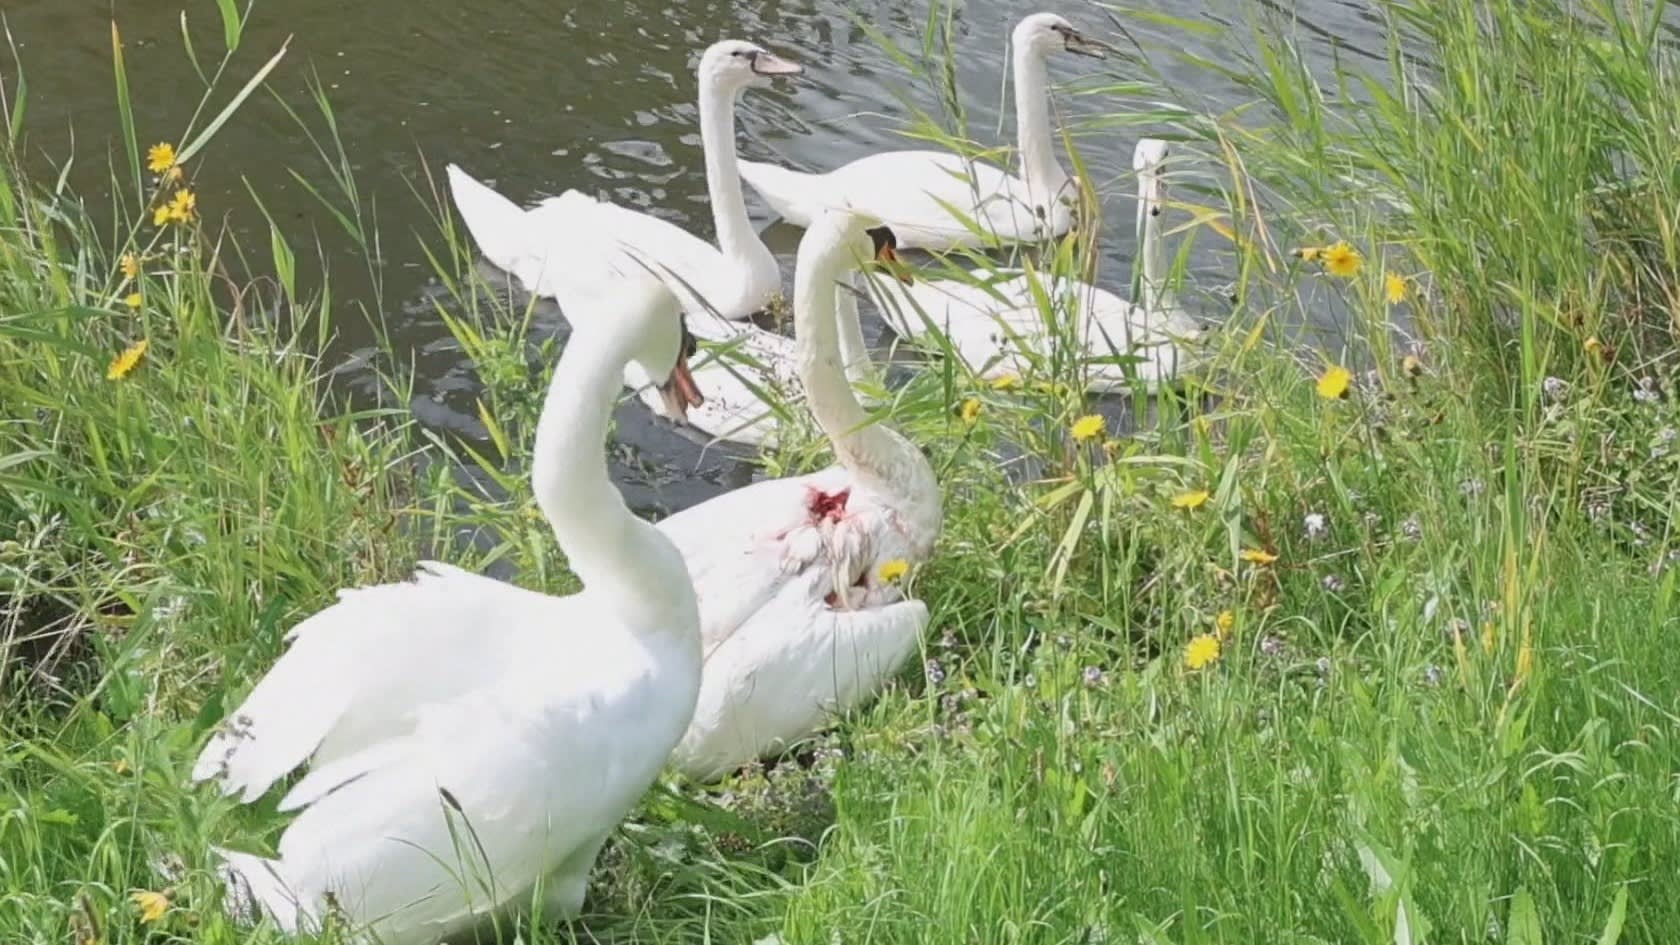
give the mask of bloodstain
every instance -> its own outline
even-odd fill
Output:
[[[830,494],[814,488],[809,490],[807,503],[813,524],[820,524],[825,518],[836,523],[843,517],[850,493],[848,488]]]

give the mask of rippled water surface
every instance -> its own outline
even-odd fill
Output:
[[[473,409],[476,375],[435,314],[436,287],[415,238],[437,233],[427,205],[413,193],[426,188],[424,167],[457,162],[520,202],[579,186],[711,234],[691,72],[699,50],[721,37],[752,39],[806,65],[799,82],[747,94],[737,120],[741,155],[816,170],[902,143],[893,131],[906,99],[938,114],[938,92],[894,63],[855,21],[857,17],[910,51],[920,49],[927,4],[840,4],[823,0],[714,0],[707,2],[480,0],[259,0],[232,72],[240,82],[290,36],[290,53],[268,85],[293,106],[309,112],[308,79],[317,75],[330,98],[363,198],[376,209],[382,260],[376,281],[341,232],[285,170],[308,165],[311,150],[279,104],[259,97],[240,113],[199,161],[199,207],[209,218],[222,216],[247,246],[267,248],[266,232],[246,193],[248,180],[300,250],[320,242],[332,267],[335,299],[353,298],[383,318],[401,357],[412,358],[420,373],[412,406],[422,422],[471,437],[480,431]],[[30,150],[43,167],[75,155],[69,180],[96,205],[117,126],[110,68],[110,5],[92,0],[7,0],[5,14],[29,83]],[[183,126],[202,86],[181,51],[182,3],[175,0],[117,3],[142,141],[170,139]],[[668,509],[688,505],[744,478],[725,450],[705,451],[629,403],[620,412],[620,438],[628,448],[618,470],[634,505]],[[1013,140],[1012,116],[1000,121],[1007,33],[1021,16],[1045,8],[1042,1],[969,0],[956,9],[957,76],[973,137],[988,143]],[[1182,49],[1228,61],[1248,33],[1250,18],[1279,11],[1253,0],[1151,1],[1116,18],[1145,50]],[[1295,24],[1320,68],[1334,56],[1368,56],[1381,51],[1380,28],[1369,5],[1351,0],[1304,0],[1293,5]],[[1081,152],[1105,194],[1109,219],[1130,220],[1130,148],[1147,125],[1085,135]],[[372,389],[372,332],[344,318],[333,356],[345,362],[338,376],[353,389]],[[186,3],[187,23],[207,64],[220,48],[220,23],[211,0]],[[1133,250],[1130,226],[1109,226],[1103,283],[1126,285]],[[1071,89],[1098,70],[1123,79],[1130,64],[1069,58],[1052,64],[1053,77]],[[1079,0],[1054,8],[1091,34],[1121,41],[1105,9]],[[749,208],[788,268],[799,231],[777,224],[749,191]],[[1229,90],[1203,85],[1210,75],[1154,55],[1156,66],[1213,101],[1228,101]],[[1075,116],[1124,112],[1130,105],[1064,90],[1057,107]],[[1214,27],[1194,32],[1157,24],[1147,12],[1168,13]],[[1195,276],[1211,285],[1224,280],[1204,263]],[[0,51],[0,66],[11,76],[17,64]]]

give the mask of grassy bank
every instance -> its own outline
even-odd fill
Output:
[[[1076,440],[1089,406],[1058,387],[1058,368],[1002,386],[930,369],[894,394],[893,421],[931,449],[946,488],[947,527],[936,561],[911,578],[935,615],[920,667],[825,741],[813,764],[742,773],[720,790],[654,798],[606,859],[586,922],[525,932],[524,941],[1002,943],[1663,942],[1680,922],[1680,655],[1675,651],[1673,314],[1680,309],[1680,93],[1654,6],[1491,2],[1385,6],[1392,60],[1315,83],[1275,23],[1253,22],[1238,65],[1199,64],[1242,93],[1243,109],[1160,108],[1165,84],[1131,63],[1108,89],[1117,116],[1175,142],[1173,225],[1230,266],[1236,294],[1191,293],[1225,327],[1183,417]],[[113,239],[70,200],[27,181],[9,154],[0,182],[0,567],[4,764],[0,777],[0,941],[264,941],[221,919],[206,846],[271,844],[281,821],[268,809],[241,811],[181,784],[204,730],[274,658],[283,631],[342,586],[401,576],[427,536],[483,525],[504,539],[464,565],[500,558],[525,586],[563,587],[567,577],[520,479],[543,375],[529,372],[526,319],[470,277],[467,248],[440,235],[424,244],[456,299],[454,331],[481,365],[486,422],[497,434],[472,456],[510,488],[506,501],[464,500],[442,477],[414,477],[411,453],[446,459],[400,415],[354,414],[328,397],[312,356],[340,313],[262,281],[239,293],[206,208],[155,221],[192,182],[137,170]],[[1327,309],[1343,320],[1345,344],[1302,352],[1291,326]],[[1014,486],[994,457],[1001,443],[1026,444],[1043,477]],[[186,869],[164,901],[129,898],[165,886],[148,864],[170,855]],[[821,462],[820,447],[796,444],[769,460],[778,471]],[[142,339],[148,346],[125,373],[112,360]]]

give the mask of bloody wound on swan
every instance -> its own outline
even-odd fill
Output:
[[[850,492],[849,488],[830,493],[814,488],[808,489],[807,506],[813,524],[819,524],[825,519],[836,523],[843,517]]]

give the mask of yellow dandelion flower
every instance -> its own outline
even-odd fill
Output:
[[[180,223],[186,223],[192,218],[196,209],[196,195],[189,189],[183,189],[176,192],[167,209],[167,215],[169,220]]]
[[[1395,273],[1390,272],[1385,275],[1384,282],[1384,298],[1388,305],[1397,305],[1406,301],[1409,293],[1409,288],[1405,278]]]
[[[1325,251],[1321,248],[1315,247],[1303,247],[1295,250],[1293,254],[1304,262],[1313,262],[1318,261]]]
[[[147,157],[148,161],[148,169],[155,174],[163,174],[177,165],[177,154],[174,146],[169,143],[159,143],[148,149]]]
[[[1090,414],[1081,417],[1072,424],[1071,433],[1075,440],[1083,442],[1102,435],[1106,427],[1106,420],[1099,414]]]
[[[1243,561],[1253,564],[1262,566],[1271,564],[1277,560],[1278,556],[1263,549],[1249,548],[1242,551],[1239,556]]]
[[[143,305],[143,297],[141,293],[137,292],[132,292],[125,296],[124,300],[124,304],[132,310],[137,310]]]
[[[1421,360],[1417,357],[1413,355],[1406,355],[1401,362],[1401,370],[1403,375],[1408,378],[1415,378],[1420,376],[1423,372],[1423,366]]]
[[[883,563],[878,570],[878,575],[881,581],[889,583],[903,578],[909,571],[909,565],[907,561],[901,558],[895,558]]]
[[[1350,278],[1358,273],[1362,265],[1363,260],[1360,253],[1343,240],[1323,250],[1321,258],[1326,271],[1333,276],[1341,278]]]
[[[138,909],[140,920],[144,923],[154,923],[162,919],[169,909],[170,905],[170,895],[166,892],[159,892],[147,890],[140,890],[130,894],[130,899]]]
[[[1229,637],[1234,627],[1235,615],[1232,610],[1223,610],[1215,617],[1215,625],[1218,637],[1224,639]]]
[[[1317,393],[1321,398],[1333,400],[1345,398],[1348,394],[1353,376],[1347,368],[1337,365],[1332,365],[1317,379],[1315,387]]]
[[[1011,391],[1019,389],[1022,385],[1022,378],[1016,373],[1007,373],[994,378],[990,382],[990,388],[999,391]]]
[[[976,423],[983,409],[982,403],[976,398],[967,398],[961,406],[961,416],[964,423],[971,426]]]
[[[145,354],[149,346],[149,339],[141,339],[118,355],[110,364],[106,375],[108,380],[115,381],[124,379],[139,363]]]
[[[1214,663],[1220,658],[1222,646],[1218,637],[1212,634],[1201,634],[1192,639],[1186,647],[1184,653],[1185,666],[1192,671],[1200,670]]]
[[[163,226],[170,221],[170,207],[168,203],[158,205],[154,210],[153,217],[153,225],[159,227]]]
[[[1601,351],[1603,346],[1599,339],[1595,337],[1589,337],[1583,344],[1584,350],[1590,353],[1597,353]]]
[[[1192,490],[1175,495],[1171,500],[1171,505],[1175,508],[1190,510],[1196,509],[1207,503],[1210,498],[1210,493],[1206,490]]]
[[[141,264],[137,255],[132,252],[127,252],[120,257],[119,269],[124,278],[131,281],[137,279],[141,273]]]

